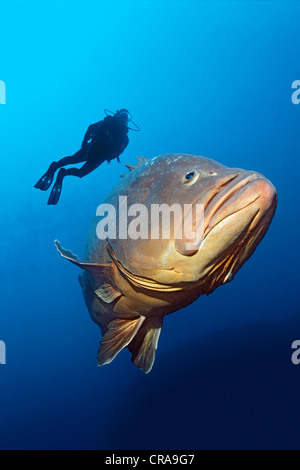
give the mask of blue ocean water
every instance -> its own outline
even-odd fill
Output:
[[[95,1],[71,0],[30,2],[0,2],[0,78],[6,85],[6,105],[0,105],[1,201],[1,294],[0,339],[6,343],[7,365],[0,365],[0,448],[5,449],[247,449],[300,448],[299,409],[300,367],[291,363],[291,343],[300,338],[299,300],[299,197],[300,107],[292,103],[292,82],[300,78],[300,3],[291,1]],[[232,282],[165,319],[153,370],[147,376],[132,366],[129,351],[125,350],[108,366],[98,368],[96,356],[101,332],[89,317],[77,279],[78,270],[60,258],[53,244],[55,237],[82,258],[88,227],[97,207],[124,171],[124,163],[135,163],[137,155],[150,158],[168,152],[180,152],[204,155],[230,166],[256,170],[267,176],[277,188],[279,200],[277,212],[266,237]],[[119,163],[105,164],[84,179],[69,178],[65,181],[61,200],[57,206],[46,206],[48,195],[32,188],[51,162],[78,150],[88,125],[104,117],[103,108],[116,109],[127,107],[143,131],[129,134],[130,142]]]

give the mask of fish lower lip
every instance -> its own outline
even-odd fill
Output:
[[[230,213],[219,220],[211,227],[208,227],[205,232],[205,237],[210,233],[212,229],[213,229],[219,224],[225,220],[229,217],[240,212],[248,207],[258,200],[260,197],[260,195],[257,196],[257,197],[247,204],[243,206],[242,206],[236,210],[231,212]]]

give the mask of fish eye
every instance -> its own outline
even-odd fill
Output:
[[[209,173],[209,176],[217,176],[217,173],[212,171],[209,171],[208,175]]]
[[[199,172],[196,170],[192,170],[188,172],[187,172],[185,176],[182,179],[182,183],[189,186],[193,185],[198,179],[199,177]]]

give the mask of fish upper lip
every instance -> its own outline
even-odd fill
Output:
[[[193,207],[197,207],[198,204],[203,206],[204,210],[201,214],[198,220],[194,220],[192,233],[190,237],[185,234],[186,238],[193,241],[187,242],[193,247],[188,249],[188,251],[195,253],[199,248],[202,242],[213,228],[209,226],[212,219],[219,210],[234,194],[258,177],[258,174],[253,172],[245,172],[242,170],[237,169],[220,176],[216,182],[215,186],[207,190],[205,194],[204,194],[193,203]],[[176,250],[180,252],[185,252],[186,248],[185,243],[183,247],[180,246],[180,240],[176,240]],[[215,225],[221,221],[217,220]],[[239,208],[242,209],[246,206]],[[225,216],[223,220],[227,217]]]
[[[211,198],[205,206],[204,221],[204,238],[209,234],[216,224],[212,227],[208,227],[213,217],[224,204],[235,194],[250,183],[258,179],[263,176],[256,173],[252,173],[241,178],[237,183],[232,185],[228,191],[228,186],[241,175],[241,173],[237,173],[222,186]],[[259,195],[249,203],[242,206],[237,210],[231,213],[230,215],[239,211],[243,209],[257,200],[260,196]],[[225,216],[223,219],[218,221],[218,224],[229,216]]]

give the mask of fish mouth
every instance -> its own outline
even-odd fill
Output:
[[[268,189],[263,189],[259,192],[258,182],[260,186],[268,186],[269,182],[260,174],[249,172],[251,174],[245,175],[238,173],[223,185],[222,189],[217,192],[207,203],[204,210],[204,239],[208,236],[211,231],[219,224],[229,217],[239,212],[243,211],[256,202],[257,202]]]
[[[274,215],[277,203],[277,193],[272,183],[259,173],[240,171],[217,182],[215,189],[206,200],[202,222],[198,220],[197,229],[201,224],[202,238],[197,237],[197,230],[195,244],[182,244],[177,251],[187,256],[195,255],[198,276],[199,292],[209,295],[220,285],[231,281],[236,273],[253,253],[267,231]],[[198,201],[203,203],[203,197]]]
[[[205,241],[217,232],[220,239],[220,244],[230,244],[230,240],[234,241],[238,233],[244,230],[251,231],[257,223],[262,223],[263,217],[269,210],[273,217],[275,211],[277,198],[276,190],[270,181],[260,174],[252,171],[235,170],[220,177],[213,188],[211,188],[197,200],[193,206],[194,207],[198,204],[202,204],[204,209],[200,217],[193,218],[193,225],[192,236],[183,240],[176,240],[176,250],[182,254],[189,255],[193,255],[199,251]],[[229,232],[227,234],[221,233],[221,230]]]

